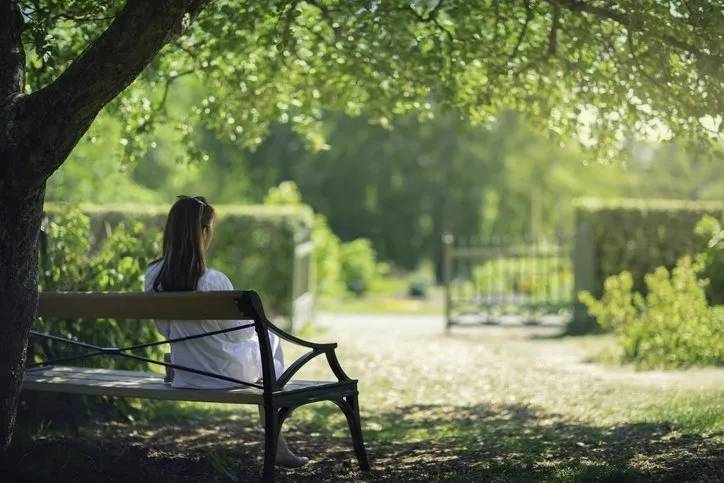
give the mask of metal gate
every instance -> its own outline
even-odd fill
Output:
[[[445,291],[446,327],[485,324],[495,325],[534,324],[563,324],[569,320],[572,308],[573,278],[570,244],[562,240],[531,242],[504,240],[496,240],[486,243],[459,243],[450,234],[444,237],[444,283]]]

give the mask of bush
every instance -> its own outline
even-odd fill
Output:
[[[141,290],[146,266],[158,254],[160,247],[160,232],[148,232],[141,222],[119,223],[112,229],[108,226],[105,238],[92,243],[90,217],[76,209],[64,210],[57,207],[54,213],[44,219],[39,262],[40,290],[93,291]],[[53,334],[105,347],[121,347],[160,340],[160,335],[149,321],[104,319],[83,320],[82,319],[36,319],[33,329],[40,332]],[[134,406],[133,401],[122,399],[101,400],[76,397],[80,404],[60,404],[57,395],[49,393],[30,393],[24,395],[22,407],[40,421],[49,419],[68,420],[78,411],[97,410],[101,407],[124,415]],[[82,354],[84,350],[59,341],[32,337],[29,346],[28,362],[40,362],[45,360]],[[120,357],[97,356],[92,358],[71,361],[73,365],[134,370],[146,370],[159,368],[141,361]],[[163,346],[153,346],[137,351],[137,354],[158,360],[162,358]]]
[[[124,223],[118,224],[91,252],[90,233],[91,219],[78,210],[59,211],[51,218],[45,218],[40,261],[40,290],[91,291],[118,291],[141,290],[146,267],[158,253],[160,246],[160,233],[148,233],[141,222],[136,222],[127,227]],[[57,334],[102,346],[123,346],[157,341],[159,336],[151,323],[135,320],[119,322],[113,319],[83,320],[40,320],[33,325],[36,330]],[[78,352],[75,348],[64,343],[36,339],[33,348],[38,360],[65,356]],[[123,358],[100,357],[89,361],[95,366],[130,369],[146,369],[146,363]],[[160,347],[152,347],[145,350],[145,356],[158,358],[162,355]]]
[[[347,290],[359,296],[368,290],[372,280],[381,270],[385,270],[385,266],[376,264],[376,255],[370,239],[359,239],[346,243],[341,243],[339,239],[330,229],[326,219],[323,215],[317,214],[314,219],[314,227],[311,234],[314,245],[314,253],[313,258],[315,291],[319,294],[330,295],[336,293],[341,281]],[[303,204],[302,197],[296,184],[292,181],[285,181],[270,189],[264,200],[265,205],[282,206],[295,206],[306,209],[311,212],[311,208]]]
[[[314,214],[314,225],[311,236],[314,245],[313,260],[313,284],[315,293],[319,295],[326,295],[336,293],[339,283],[340,241],[330,228],[325,217],[320,214]],[[292,181],[284,181],[277,186],[270,188],[264,200],[264,205],[281,206],[293,206],[312,211],[308,206],[303,204],[301,194],[296,184]]]
[[[351,292],[359,296],[366,292],[369,288],[371,283],[377,272],[376,254],[370,240],[366,239],[358,239],[341,244],[340,257],[340,262],[341,276],[346,288]]]
[[[588,199],[576,201],[576,247],[574,257],[575,293],[585,290],[598,297],[603,293],[603,281],[608,277],[627,270],[631,275],[634,290],[646,294],[647,288],[644,276],[662,265],[671,271],[680,257],[699,253],[703,247],[702,236],[695,233],[695,227],[705,214],[719,218],[724,214],[724,203],[669,200],[597,200]],[[578,306],[570,328],[570,332],[585,332],[596,326],[594,322],[586,317],[585,308]],[[724,269],[717,272],[707,271],[706,275],[712,280],[706,292],[709,300],[720,300],[721,292],[715,288],[724,285]]]
[[[644,277],[647,290],[646,295],[634,291],[634,281],[631,273],[626,271],[605,279],[603,297],[599,301],[587,291],[578,296],[603,328],[613,330],[617,336],[624,360],[632,362],[641,367],[678,367],[696,364],[724,364],[724,314],[719,308],[708,306],[705,294],[706,281],[698,279],[698,275],[703,268],[699,263],[692,262],[692,257],[683,257],[677,263],[672,272],[662,266]]]
[[[315,217],[315,224],[312,234],[312,238],[314,245],[315,292],[319,295],[330,295],[338,292],[340,283],[340,249],[341,243],[339,239],[332,231],[329,226],[325,217],[318,213]]]
[[[310,210],[303,207],[287,206],[260,206],[216,205],[218,219],[209,257],[209,265],[226,273],[237,289],[253,289],[259,292],[269,312],[277,316],[290,317],[291,311],[292,276],[295,244],[308,240],[311,235],[313,220]],[[78,210],[87,216],[90,233],[87,237],[85,250],[99,254],[103,243],[120,226],[137,227],[139,236],[160,236],[169,207],[157,205],[80,205]],[[62,231],[68,222],[79,223],[63,218],[68,209],[61,205],[45,204],[46,217]],[[68,260],[67,267],[62,267],[57,260],[50,259],[46,265],[51,270],[74,271],[78,265],[77,260]],[[150,251],[137,259],[145,261],[140,267],[141,277],[146,267],[145,262],[161,256],[160,248],[147,246]],[[66,290],[72,289],[74,274],[68,273],[58,279]],[[141,280],[135,280],[135,285],[126,287],[129,290],[143,290]],[[111,267],[107,273],[108,278],[115,276]],[[122,246],[115,246],[116,251]],[[81,258],[87,255],[77,255]]]
[[[702,274],[706,277],[709,282],[707,289],[708,298],[710,303],[715,305],[724,304],[724,230],[723,223],[719,221],[715,218],[707,215],[696,225],[695,232],[701,241],[703,248],[703,252],[699,255],[701,263],[704,267]]]

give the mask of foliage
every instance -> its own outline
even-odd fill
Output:
[[[681,256],[698,254],[704,247],[701,238],[695,234],[695,228],[700,219],[707,214],[719,217],[724,213],[724,204],[717,202],[702,202],[667,200],[596,200],[588,199],[578,201],[576,216],[577,224],[588,226],[592,232],[595,276],[598,284],[606,278],[625,270],[631,273],[634,290],[646,293],[645,275],[661,265],[671,269]],[[706,273],[711,279],[711,284],[707,290],[710,298],[720,297],[712,288],[721,286],[724,275],[724,271]],[[596,296],[601,295],[603,286],[587,287]]]
[[[291,274],[295,244],[309,239],[313,220],[308,209],[290,206],[259,206],[217,205],[216,209],[218,218],[209,255],[209,265],[226,273],[236,288],[257,290],[269,311],[288,318],[291,309],[290,304],[292,285]],[[137,263],[120,255],[131,248],[141,250],[141,245],[133,237],[138,234],[141,240],[150,234],[161,234],[168,207],[160,205],[140,205],[118,204],[114,205],[79,205],[79,209],[88,217],[90,248],[98,257],[109,261],[109,266],[100,275],[99,283],[111,284],[120,279],[129,284],[128,273],[117,271],[123,269],[139,275],[135,278],[136,290],[143,288],[138,281],[149,261],[159,257],[161,253],[158,246],[143,245],[143,257],[137,257]],[[64,207],[46,203],[46,212],[51,222],[66,212]],[[63,266],[51,257],[51,267]],[[124,227],[132,231],[125,237],[121,237]],[[75,270],[72,264],[61,270]],[[76,259],[81,260],[84,255],[79,254]]]
[[[707,304],[704,287],[706,283],[697,277],[702,268],[689,257],[682,257],[670,273],[665,267],[659,267],[653,272],[645,276],[647,295],[633,291],[633,276],[627,271],[606,279],[603,297],[598,301],[588,292],[581,293],[580,299],[603,328],[615,330],[625,359],[643,367],[676,367],[697,364],[724,364],[724,313]]]
[[[270,127],[269,137],[254,150],[240,150],[235,143],[196,126],[202,134],[201,147],[210,155],[207,161],[178,163],[182,147],[173,141],[173,129],[167,125],[155,135],[156,146],[134,166],[120,165],[116,156],[109,155],[107,146],[120,142],[118,122],[107,117],[95,123],[90,134],[96,142],[82,144],[49,182],[47,200],[104,203],[111,201],[162,203],[180,193],[200,193],[220,203],[261,203],[271,189],[287,181],[295,181],[306,204],[325,216],[332,230],[343,239],[370,238],[380,258],[408,271],[423,261],[437,259],[437,270],[441,270],[441,235],[447,231],[460,236],[533,238],[569,235],[573,231],[574,210],[570,201],[579,196],[612,197],[632,196],[724,199],[724,173],[716,164],[674,145],[635,144],[628,163],[589,163],[585,154],[569,145],[562,147],[533,131],[521,117],[505,111],[489,127],[471,127],[449,115],[422,122],[412,117],[399,118],[393,130],[370,124],[370,117],[351,118],[330,113],[325,121],[325,132],[331,146],[327,150],[310,151],[300,136],[281,124]],[[188,95],[168,99],[169,107],[182,112],[190,108]],[[176,86],[200,96],[204,86],[184,85]]]
[[[331,231],[324,216],[315,214],[311,238],[314,244],[313,261],[313,276],[315,292],[320,295],[333,293],[338,285],[339,275],[339,238]],[[291,206],[303,207],[308,210],[308,206],[303,204],[301,195],[297,186],[293,181],[283,181],[277,186],[271,187],[264,199],[264,205]]]
[[[371,242],[367,239],[357,239],[352,241],[343,243],[340,248],[340,269],[342,280],[348,290],[356,295],[360,296],[369,290],[371,282],[378,273],[378,266],[376,262],[376,254]]]
[[[696,226],[695,231],[702,241],[703,250],[699,255],[699,261],[703,266],[702,275],[707,278],[709,284],[707,288],[707,294],[710,303],[716,305],[724,305],[724,261],[724,230],[723,223],[711,216],[704,216]]]
[[[297,206],[302,204],[302,197],[296,184],[291,181],[283,181],[277,186],[270,188],[264,200],[264,205],[290,205]]]
[[[329,226],[325,217],[320,214],[316,214],[315,219],[314,228],[312,232],[312,239],[314,243],[314,251],[315,283],[316,293],[321,296],[334,294],[339,291],[340,273],[340,254],[341,242],[337,236],[333,233]]]
[[[370,240],[366,239],[358,239],[344,243],[332,232],[324,216],[317,214],[315,218],[315,223],[312,233],[312,239],[314,243],[314,276],[316,292],[321,295],[331,295],[336,293],[341,282],[347,290],[359,296],[369,290],[370,283],[376,275],[384,272],[387,267],[383,264],[377,264],[375,251]],[[296,184],[292,181],[284,181],[277,186],[271,188],[265,198],[265,204],[278,205],[307,206],[302,204],[302,197]]]
[[[487,123],[504,108],[515,108],[555,135],[577,137],[609,157],[629,130],[644,136],[681,138],[705,145],[721,134],[721,105],[722,13],[716,1],[702,1],[693,5],[652,0],[601,5],[572,1],[550,2],[447,1],[429,2],[350,2],[338,0],[274,1],[210,1],[190,28],[190,32],[164,49],[131,87],[106,110],[121,121],[124,142],[119,146],[132,161],[153,145],[149,138],[157,124],[177,124],[177,139],[187,145],[187,155],[200,160],[209,155],[199,148],[200,133],[191,128],[195,121],[243,146],[259,145],[271,122],[288,122],[316,149],[327,147],[322,117],[330,107],[355,115],[364,110],[385,127],[396,115],[413,111],[420,118],[432,117],[436,104],[457,110],[474,121]],[[39,90],[53,80],[107,27],[124,2],[73,1],[72,6],[41,0],[22,0],[21,7],[27,26],[24,32],[29,90]],[[205,94],[193,100],[193,108],[177,114],[164,109],[169,87],[184,76],[205,85]]]
[[[40,261],[41,290],[80,291],[140,291],[143,287],[143,276],[147,266],[159,250],[160,233],[150,234],[140,222],[120,223],[110,230],[107,237],[91,248],[90,237],[91,222],[90,217],[76,209],[58,209],[52,216],[46,217]],[[106,347],[113,346],[118,347],[156,341],[159,337],[152,325],[146,321],[129,320],[120,322],[113,319],[85,320],[37,320],[35,330],[52,333]],[[58,357],[76,353],[77,349],[63,343],[38,339],[34,347],[36,356],[41,359]],[[128,359],[103,357],[94,359],[91,363],[107,367],[134,368],[145,368],[146,364]],[[146,355],[159,358],[162,350],[158,347],[146,348]]]

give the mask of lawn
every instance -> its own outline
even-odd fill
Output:
[[[349,374],[360,379],[363,426],[373,469],[368,475],[358,471],[342,416],[330,403],[300,408],[285,426],[292,447],[313,459],[305,469],[278,471],[280,481],[400,480],[409,481],[721,481],[724,477],[724,369],[642,372],[592,361],[613,343],[609,337],[560,338],[543,328],[486,328],[442,334],[442,321],[435,317],[381,317],[365,320],[365,315],[323,314],[317,339],[334,339],[340,341],[340,360]],[[261,433],[253,427],[257,417],[252,407],[182,403],[149,403],[133,420],[120,418],[81,422],[78,437],[58,424],[41,430],[23,426],[12,454],[14,465],[25,480],[84,481],[112,480],[205,481],[254,481],[261,464]],[[325,375],[322,360],[305,375]]]
[[[402,275],[389,275],[382,277],[377,277],[372,280],[369,291],[360,296],[341,290],[337,293],[321,297],[321,309],[328,312],[345,313],[423,314],[428,315],[444,313],[444,293],[442,288],[432,283],[431,269],[423,268],[412,274]],[[407,293],[414,282],[421,284],[425,289],[425,297],[412,297]]]

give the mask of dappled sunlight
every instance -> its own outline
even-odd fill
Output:
[[[464,479],[473,481],[544,479],[705,479],[720,473],[724,462],[721,371],[715,369],[648,373],[590,362],[591,352],[606,345],[605,340],[530,337],[537,329],[476,329],[444,335],[402,330],[383,332],[350,330],[340,318],[327,335],[340,341],[340,360],[352,377],[360,378],[362,422],[372,467],[368,475],[358,470],[344,416],[331,402],[299,407],[283,426],[293,450],[313,458],[309,466],[294,470],[279,470],[279,481],[351,481]],[[53,461],[62,446],[72,445],[72,460],[94,459],[97,473],[119,479],[136,477],[140,472],[185,481],[201,479],[255,479],[261,463],[262,436],[255,407],[202,403],[145,402],[144,417],[134,422],[84,422],[79,441],[53,431],[24,450]],[[322,363],[311,370],[309,376],[318,376],[327,370]],[[698,382],[678,387],[693,377]]]

